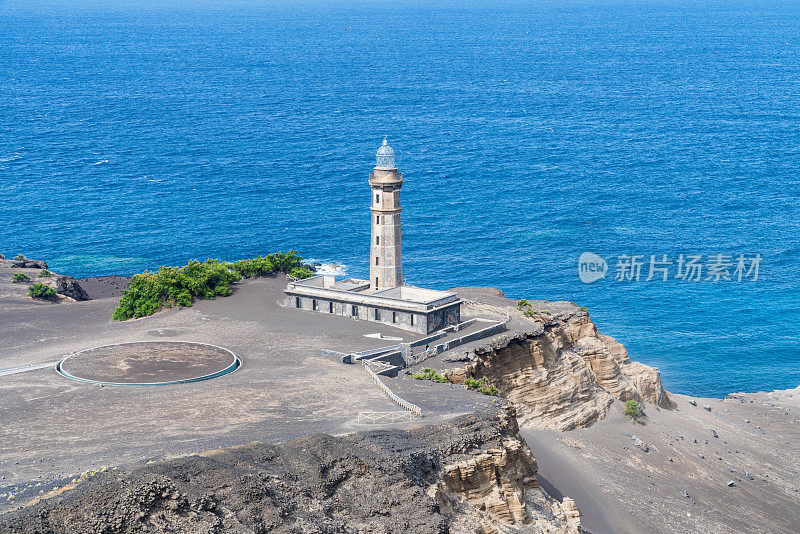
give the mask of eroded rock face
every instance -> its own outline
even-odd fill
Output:
[[[534,458],[523,446],[522,442],[515,438],[505,438],[498,447],[480,452],[465,460],[446,465],[443,470],[441,488],[447,494],[461,494],[489,519],[493,519],[509,524],[524,522],[529,518],[525,497],[525,489],[538,489],[536,478],[537,467]]]
[[[661,382],[660,371],[656,368],[637,362],[631,362],[625,347],[608,335],[596,334],[605,346],[614,360],[620,367],[621,374],[625,376],[639,394],[640,399],[666,409],[673,409],[677,406],[669,397]]]
[[[536,479],[537,467],[535,459],[523,441],[513,437],[504,438],[499,447],[478,452],[466,459],[444,466],[440,481],[437,485],[437,496],[443,510],[454,510],[452,514],[456,519],[452,532],[477,532],[490,533],[503,532],[580,533],[580,515],[572,500],[567,498],[561,503],[542,492]],[[473,513],[458,513],[458,501],[468,502]]]
[[[573,313],[563,313],[535,322],[525,331],[508,334],[491,344],[475,350],[476,360],[462,369],[446,373],[451,382],[461,383],[467,377],[487,376],[503,395],[518,408],[519,423],[545,428],[565,430],[588,426],[605,416],[614,400],[648,402],[664,408],[673,408],[673,403],[662,386],[658,369],[630,361],[624,347],[609,336],[598,334],[588,315],[575,309]]]

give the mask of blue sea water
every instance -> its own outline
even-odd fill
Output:
[[[600,331],[618,338],[636,360],[660,367],[668,390],[700,395],[794,387],[800,384],[800,207],[800,7],[797,3],[645,1],[501,3],[343,2],[276,3],[260,2],[127,2],[49,3],[0,1],[0,252],[46,259],[53,270],[80,276],[135,272],[210,257],[236,259],[294,247],[306,257],[346,265],[351,276],[368,274],[369,226],[367,177],[383,135],[388,135],[403,176],[403,269],[408,283],[436,288],[472,285],[500,287],[510,297],[572,301],[587,306]],[[690,282],[676,279],[645,281],[650,255],[718,255],[761,254],[759,280]],[[587,250],[609,261],[608,277],[589,285],[578,278],[578,256]],[[644,256],[641,281],[615,281],[616,262],[623,253]]]

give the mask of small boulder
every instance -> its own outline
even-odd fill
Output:
[[[90,298],[84,289],[70,276],[62,276],[64,275],[56,277],[56,292],[62,295],[72,298],[77,301],[81,301],[90,300]]]
[[[707,405],[704,405],[703,408],[704,409],[709,412],[711,411],[711,406]]]
[[[736,486],[735,485],[735,481],[731,480],[727,482],[727,486],[730,487]]]
[[[691,400],[690,399],[689,404],[693,406],[697,406],[697,402],[695,400]]]

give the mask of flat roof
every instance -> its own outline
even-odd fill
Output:
[[[400,287],[390,288],[372,293],[376,296],[381,296],[426,304],[456,295],[455,293],[428,289],[411,286],[398,286]]]
[[[352,279],[352,278],[334,282],[333,289],[345,291],[352,291],[361,288],[365,286],[369,287],[369,282],[364,280]]]
[[[380,307],[394,307],[398,306],[413,309],[431,310],[445,304],[460,302],[456,293],[421,288],[413,286],[403,286],[376,291],[369,290],[368,282],[356,279],[348,279],[337,282],[329,275],[319,275],[310,278],[289,282],[284,291],[288,294],[301,294],[312,297],[333,299]]]

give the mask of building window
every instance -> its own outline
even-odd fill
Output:
[[[330,302],[329,305],[329,313],[334,313],[334,306],[333,302]]]
[[[317,310],[317,300],[313,299],[312,302],[312,310]]]
[[[412,313],[410,316],[410,322],[411,326],[414,326],[414,316]]]
[[[396,323],[396,313],[394,310],[392,313],[392,323]]]
[[[379,265],[379,257],[376,257],[375,260],[375,264],[376,266]]]
[[[300,297],[296,297],[295,304],[296,304],[296,308],[301,308],[301,301]]]
[[[352,316],[354,317],[358,317],[358,307],[355,305],[353,305],[352,308]]]
[[[376,218],[376,223],[379,224],[380,224],[380,215],[377,215]]]
[[[375,288],[377,289],[379,284],[379,280],[377,276],[375,279]]]
[[[376,308],[375,310],[374,317],[376,321],[379,321],[380,319],[380,310]]]
[[[375,241],[376,239],[376,245],[379,245],[379,236],[376,236]]]
[[[379,204],[379,196],[377,193],[375,196],[375,203],[378,204]]]

